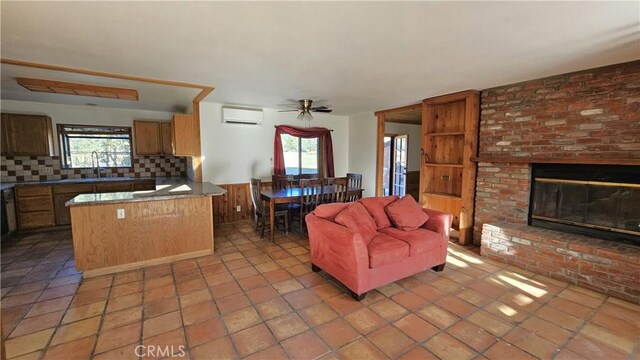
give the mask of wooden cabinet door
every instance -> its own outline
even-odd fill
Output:
[[[11,155],[42,156],[53,155],[52,150],[53,138],[52,131],[51,118],[46,116],[13,114],[3,114],[2,119],[3,138],[7,143],[2,145],[3,154]]]
[[[139,155],[158,155],[162,152],[160,123],[147,121],[134,121],[134,132],[135,152]]]
[[[0,143],[1,148],[0,149],[0,154],[3,155],[10,155],[9,147],[8,124],[8,115],[6,114],[2,114],[1,116],[0,129],[1,134]]]
[[[173,154],[172,139],[172,127],[170,122],[160,122],[161,133],[162,153],[168,155]]]
[[[21,229],[46,227],[55,225],[54,208],[52,193],[52,188],[49,186],[27,186],[23,187],[16,187],[17,210],[18,216],[18,227]]]
[[[192,145],[194,142],[193,115],[189,115],[175,114],[172,120],[172,136],[173,154],[177,156],[193,156]]]
[[[126,182],[102,182],[96,183],[95,188],[95,193],[118,192],[127,192],[132,191],[133,187],[133,182]]]
[[[71,223],[70,214],[70,209],[64,205],[65,203],[80,194],[78,193],[64,193],[62,194],[58,194],[54,196],[54,203],[55,221],[57,226],[64,225],[68,225]]]

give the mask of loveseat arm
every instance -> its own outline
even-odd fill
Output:
[[[317,266],[337,279],[354,292],[359,293],[358,290],[366,287],[368,279],[366,273],[369,267],[369,259],[367,247],[360,234],[355,233],[343,226],[316,216],[312,213],[305,217],[308,231],[312,264]]]
[[[450,213],[443,212],[433,209],[423,208],[423,210],[429,217],[428,221],[421,227],[438,233],[449,240],[450,233],[453,217]]]

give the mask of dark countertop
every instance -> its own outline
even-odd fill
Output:
[[[125,192],[99,193],[95,194],[82,194],[75,197],[67,202],[65,206],[93,205],[109,203],[138,202],[154,200],[163,200],[190,197],[217,196],[225,194],[227,191],[209,182],[195,183],[182,180],[182,182],[177,182],[161,184],[156,185],[156,190]]]
[[[56,180],[33,181],[12,183],[10,182],[3,182],[0,185],[0,190],[10,189],[19,186],[33,186],[54,185],[77,184],[95,183],[104,182],[139,182],[154,181],[158,184],[168,184],[189,182],[189,180],[184,178],[176,177],[138,178],[140,177],[103,177],[99,178],[80,178]]]

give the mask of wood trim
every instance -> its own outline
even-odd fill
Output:
[[[383,192],[383,178],[384,156],[384,146],[385,124],[385,114],[377,115],[378,119],[377,124],[377,136],[376,159],[376,181],[375,192],[376,196],[382,196]]]
[[[108,72],[97,71],[77,68],[46,64],[24,61],[20,60],[1,58],[0,63],[4,64],[36,68],[57,71],[67,72],[95,76],[115,78],[119,79],[143,82],[165,85],[200,89],[204,90],[211,89],[209,93],[214,89],[213,87],[190,83],[156,79],[112,73]],[[196,97],[197,98],[202,95],[202,92]],[[204,95],[205,97],[208,93]]]
[[[377,116],[384,115],[389,113],[400,112],[411,110],[417,110],[422,108],[422,103],[416,103],[418,104],[414,104],[391,109],[381,110],[374,113]]]
[[[454,101],[459,101],[470,96],[479,96],[480,91],[474,90],[468,90],[455,93],[439,96],[423,100],[425,104],[435,105],[446,103]]]
[[[463,170],[460,217],[459,236],[459,242],[463,245],[473,242],[473,232],[475,199],[475,188],[477,168],[477,164],[471,161],[472,157],[477,155],[478,149],[479,106],[479,91],[465,91],[466,103],[466,113],[463,158]]]
[[[550,158],[528,157],[516,157],[494,156],[482,156],[478,157],[472,157],[471,161],[475,162],[498,163],[529,164],[535,163],[566,164],[580,164],[603,165],[640,165],[640,159],[626,158],[566,158]]]
[[[202,250],[155,259],[148,260],[127,264],[92,270],[83,271],[83,278],[88,278],[120,272],[138,269],[150,266],[158,265],[187,259],[200,257],[214,254],[214,250]]]
[[[31,91],[36,92],[54,93],[68,95],[85,96],[125,100],[130,100],[139,101],[138,92],[134,89],[94,85],[69,82],[47,80],[41,79],[25,78],[19,77],[16,82],[23,87]]]
[[[213,92],[215,88],[211,87],[204,87],[203,89],[193,100],[194,104],[196,102],[201,102],[207,96],[212,92]]]
[[[202,182],[202,153],[201,142],[200,119],[200,101],[194,101],[193,104],[192,118],[193,126],[192,126],[194,138],[194,143],[192,146],[192,164],[195,182]]]

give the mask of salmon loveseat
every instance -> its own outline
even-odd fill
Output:
[[[339,203],[320,205],[305,218],[309,234],[312,268],[315,272],[323,270],[346,286],[357,301],[362,300],[368,291],[431,268],[437,271],[443,271],[445,263],[452,215],[431,209],[423,209],[409,196],[400,199],[396,196],[364,198],[352,203]],[[424,223],[415,228],[423,219],[427,219]]]

